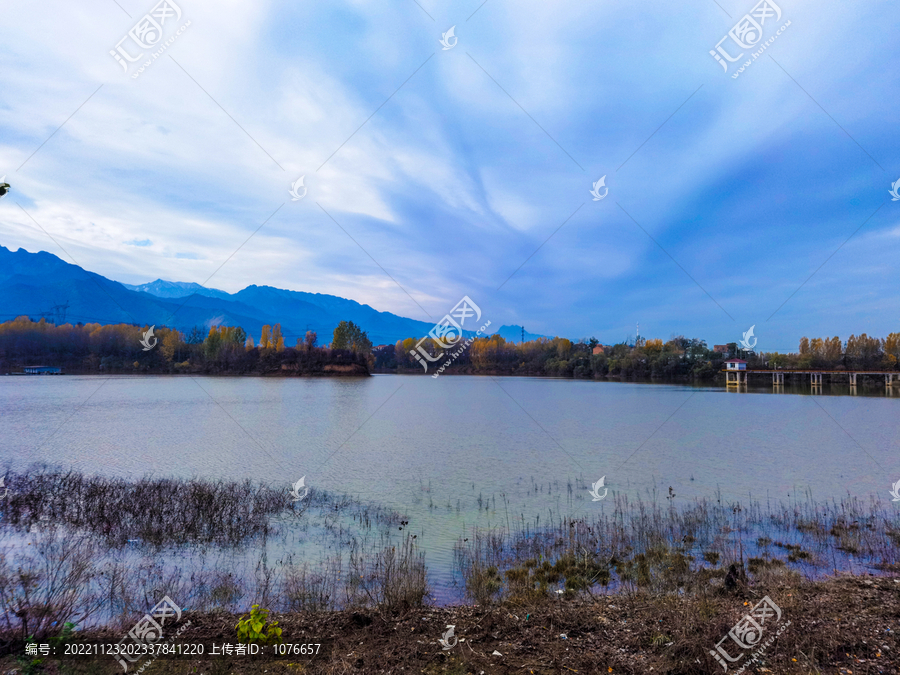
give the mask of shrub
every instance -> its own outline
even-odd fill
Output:
[[[259,643],[266,644],[277,644],[282,642],[282,630],[276,621],[267,624],[269,609],[259,609],[259,605],[252,605],[250,617],[242,617],[236,626],[239,642],[243,644]]]

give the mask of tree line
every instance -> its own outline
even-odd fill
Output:
[[[622,343],[603,348],[603,353],[593,354],[600,342],[594,338],[575,342],[565,338],[542,338],[522,343],[509,342],[497,334],[484,338],[478,338],[446,369],[451,372],[465,373],[539,375],[597,379],[607,377],[634,379],[656,378],[676,380],[713,379],[722,368],[726,356],[708,349],[704,341],[680,336],[665,342],[661,340],[641,340],[635,345]],[[420,343],[411,338],[374,352],[375,358],[374,367],[378,371],[426,372],[412,353],[419,347],[433,358],[441,354],[440,345],[429,338]],[[431,375],[443,362],[438,358],[429,369]]]
[[[166,327],[154,327],[152,338],[147,333],[151,327],[126,324],[54,324],[43,319],[34,321],[25,315],[0,324],[0,373],[16,372],[25,366],[36,365],[58,366],[71,373],[128,373],[132,372],[262,374],[286,373],[309,374],[334,372],[364,374],[369,372],[371,346],[366,333],[350,322],[340,322],[330,346],[318,346],[317,332],[309,331],[291,347],[286,347],[280,324],[263,326],[258,343],[240,327],[216,326],[205,329],[196,326],[186,333]]]
[[[317,333],[309,330],[293,347],[286,346],[280,323],[263,326],[258,343],[240,327],[214,326],[208,329],[194,328],[186,333],[165,327],[154,329],[155,347],[146,351],[140,340],[149,328],[125,324],[56,324],[23,316],[0,325],[0,373],[12,372],[28,365],[56,365],[70,372],[168,372],[245,374],[351,372],[367,373],[372,366],[379,372],[425,373],[421,363],[428,362],[431,375],[444,363],[442,346],[430,338],[420,341],[412,337],[374,350],[365,330],[352,322],[341,321],[333,332],[331,345],[319,346]],[[623,342],[594,351],[600,343],[594,338],[574,342],[565,338],[544,338],[522,343],[508,342],[498,335],[476,339],[445,369],[449,372],[464,373],[539,375],[580,378],[656,379],[674,381],[713,380],[721,375],[725,359],[743,357],[753,369],[900,370],[900,333],[891,333],[885,338],[870,337],[864,333],[847,338],[801,338],[797,353],[744,352],[736,343],[728,343],[724,352],[709,348],[704,340],[679,336],[667,340],[642,338],[633,344]],[[424,351],[429,357],[417,359],[412,354]]]
[[[508,342],[498,335],[477,339],[446,368],[448,372],[465,373],[539,375],[584,378],[660,379],[674,381],[713,380],[720,377],[726,359],[741,358],[747,361],[749,368],[764,369],[900,370],[900,333],[892,333],[883,339],[853,334],[845,343],[839,338],[801,338],[798,353],[755,352],[743,351],[737,343],[729,343],[723,352],[710,349],[704,340],[679,336],[667,340],[639,338],[635,344],[621,343],[602,347],[602,353],[593,353],[599,343],[595,338],[574,342],[565,338],[544,338],[522,343]],[[433,374],[443,363],[441,345],[428,337],[421,343],[413,337],[375,351],[374,368],[380,372],[425,372],[421,364],[430,360],[428,374]],[[429,357],[417,360],[413,353],[423,349]]]

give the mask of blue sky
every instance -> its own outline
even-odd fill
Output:
[[[645,337],[696,336],[713,343],[735,341],[754,323],[761,350],[795,350],[800,337],[900,331],[900,206],[887,192],[900,176],[900,41],[900,13],[885,1],[867,5],[778,3],[783,18],[764,25],[763,41],[789,20],[790,24],[736,80],[724,72],[709,52],[755,3],[736,0],[626,3],[397,0],[390,2],[178,2],[183,17],[164,26],[164,40],[188,20],[191,25],[135,80],[108,53],[155,3],[130,0],[96,0],[86,6],[61,5],[50,11],[23,0],[6,1],[0,35],[0,170],[14,190],[0,202],[0,245],[47,251],[126,284],[161,278],[202,283],[232,292],[254,283],[338,295],[419,320],[437,319],[468,294],[494,325],[521,323],[531,332],[618,341],[640,329]],[[593,202],[590,185],[605,174],[608,196]],[[303,174],[308,193],[291,202],[289,186]],[[453,25],[459,43],[445,51],[438,40]]]

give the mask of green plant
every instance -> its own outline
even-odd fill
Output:
[[[43,666],[42,668],[43,659],[39,658],[30,658],[27,656],[20,655],[16,657],[17,664],[22,668],[23,675],[35,675],[38,673],[43,672]],[[26,638],[26,645],[31,644],[36,644],[36,642],[33,635]]]
[[[23,675],[35,675],[44,672],[43,659],[38,657],[32,658],[28,656],[19,655],[16,659]],[[59,635],[47,638],[46,642],[51,646],[51,649],[65,644],[73,638],[76,623],[66,621]],[[26,638],[26,645],[31,644],[37,644],[33,635]]]
[[[276,621],[267,624],[269,609],[259,609],[259,605],[252,605],[250,617],[242,617],[236,626],[239,643],[248,644],[259,642],[263,644],[277,644],[282,642],[282,630]]]
[[[72,622],[65,622],[63,628],[58,636],[48,638],[48,642],[53,646],[60,646],[69,642],[74,636],[74,631],[76,624]]]

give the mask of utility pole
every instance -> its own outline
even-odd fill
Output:
[[[524,331],[524,326],[521,327],[521,331],[522,337],[521,341],[524,345],[525,338],[524,337],[525,329]]]

